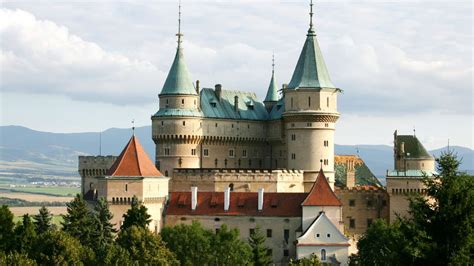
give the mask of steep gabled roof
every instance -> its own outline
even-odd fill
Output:
[[[309,193],[303,202],[301,206],[342,206],[342,204],[333,191],[328,183],[326,178],[322,169],[321,169],[314,184]]]
[[[132,177],[154,177],[163,176],[156,168],[152,162],[147,155],[137,138],[133,135],[123,150],[120,155],[112,166],[108,171],[106,175],[109,176]]]
[[[310,27],[308,34],[296,66],[291,80],[287,87],[288,89],[305,88],[331,88],[336,89],[336,88],[331,81],[317,40],[316,35],[312,27]]]

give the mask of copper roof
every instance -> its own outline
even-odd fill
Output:
[[[156,177],[159,176],[163,176],[156,168],[152,162],[149,158],[141,145],[136,137],[133,135],[123,150],[120,155],[112,166],[107,172],[107,176],[120,176],[124,177],[129,176]]]
[[[302,213],[301,204],[306,197],[308,193],[276,193],[274,192],[264,193],[264,202],[262,211],[258,211],[258,192],[230,192],[230,206],[228,211],[224,211],[224,192],[198,192],[197,201],[197,206],[195,210],[191,210],[191,192],[171,192],[170,197],[169,204],[166,210],[166,215],[199,215],[206,216],[210,215],[215,216],[269,216],[292,217],[301,217]]]
[[[322,169],[321,169],[314,184],[309,193],[303,202],[301,206],[342,206],[342,204],[333,191],[328,183],[326,178]]]

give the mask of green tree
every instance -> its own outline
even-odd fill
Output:
[[[0,251],[10,251],[13,244],[14,230],[13,214],[9,209],[7,205],[2,205],[0,209]]]
[[[444,153],[437,159],[439,176],[431,179],[427,178],[424,180],[427,190],[426,197],[416,197],[410,201],[410,210],[411,218],[403,221],[406,226],[416,232],[422,232],[426,237],[421,241],[417,239],[424,255],[418,262],[425,264],[438,265],[443,265],[474,264],[474,203],[474,176],[469,176],[465,173],[459,172],[458,168],[461,162],[453,151],[449,151]]]
[[[16,226],[15,231],[15,241],[14,246],[16,251],[20,253],[28,253],[31,249],[36,237],[35,225],[33,223],[31,217],[27,214],[25,214],[22,219],[22,222]]]
[[[193,221],[191,225],[180,224],[173,227],[166,227],[161,230],[161,236],[167,247],[175,254],[181,265],[209,265],[212,260],[211,255],[212,252],[211,247],[211,240],[213,237],[213,233],[209,230],[204,229],[199,222]]]
[[[133,225],[129,227],[121,230],[116,241],[120,246],[129,252],[132,261],[141,265],[172,265],[179,264],[175,256],[165,245],[159,236],[152,233],[147,229],[140,226]]]
[[[51,223],[52,220],[52,216],[48,209],[44,206],[43,206],[39,209],[39,213],[33,217],[34,221],[34,226],[35,224],[37,234],[40,234],[48,231],[52,229],[53,227]]]
[[[37,264],[34,260],[30,259],[26,254],[20,253],[15,252],[6,254],[2,251],[0,251],[0,265],[19,266],[36,266]]]
[[[248,240],[252,251],[253,260],[253,264],[257,266],[269,265],[273,263],[272,257],[269,253],[269,249],[265,246],[266,237],[265,236],[261,231],[259,226],[256,227],[256,228],[251,234]]]
[[[213,264],[218,265],[246,265],[252,263],[252,255],[250,246],[245,242],[239,239],[239,230],[235,228],[230,230],[224,223],[214,236],[211,241],[212,245],[211,247],[213,259]]]
[[[78,194],[71,202],[67,203],[67,214],[62,216],[64,220],[62,223],[62,230],[80,241],[84,245],[94,248],[96,243],[96,239],[94,238],[96,229],[95,220],[93,216],[87,207],[87,204],[81,195]]]
[[[94,208],[93,214],[95,229],[93,232],[93,236],[95,244],[97,259],[100,261],[104,261],[110,257],[111,247],[114,243],[114,236],[117,231],[111,221],[114,215],[110,212],[108,204],[105,198],[100,198]]]
[[[294,266],[321,266],[323,265],[315,254],[313,254],[315,253],[311,254],[309,258],[307,258],[305,257],[298,260],[290,260],[290,261],[289,265]]]
[[[82,246],[78,240],[64,232],[60,231],[54,231],[50,230],[38,236],[33,249],[32,250],[32,258],[36,260],[37,263],[41,265],[81,265],[85,263],[93,263],[93,254],[91,250]]]
[[[132,200],[131,208],[127,210],[127,211],[123,216],[124,220],[122,226],[121,225],[121,230],[123,230],[135,225],[139,227],[146,228],[151,221],[150,217],[151,217],[147,212],[147,208],[139,202],[136,196],[134,196]]]

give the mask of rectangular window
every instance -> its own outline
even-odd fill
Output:
[[[369,228],[370,227],[372,223],[372,219],[367,219],[367,228]]]
[[[283,253],[285,257],[288,257],[289,255],[289,250],[288,249],[284,249]]]
[[[356,228],[355,227],[355,219],[350,219],[349,227],[352,229]]]
[[[307,127],[312,127],[312,123],[307,123]]]
[[[243,150],[242,153],[242,157],[245,157],[243,158],[247,157],[247,150]]]
[[[296,158],[296,154],[294,153],[291,154],[291,159],[295,160]]]
[[[166,155],[170,155],[170,148],[165,148],[164,151],[165,156]]]
[[[267,229],[267,238],[271,238],[272,236],[272,229]]]
[[[287,244],[289,240],[289,238],[290,233],[289,229],[284,229],[284,239]]]
[[[294,134],[291,135],[291,140],[294,141],[296,140],[296,135]]]
[[[352,199],[350,200],[349,201],[349,206],[354,207],[355,205],[355,201],[356,200]]]
[[[206,157],[210,156],[209,155],[209,150],[208,149],[204,149],[203,151],[203,155]]]
[[[191,155],[196,155],[196,149],[192,149],[191,151]]]
[[[230,149],[229,152],[229,157],[233,158],[235,155],[235,150],[234,149]]]

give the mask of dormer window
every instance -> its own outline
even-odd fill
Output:
[[[212,107],[216,107],[216,103],[214,102],[212,102],[210,103]]]

